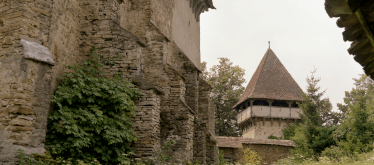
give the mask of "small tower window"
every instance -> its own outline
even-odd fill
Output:
[[[283,107],[288,107],[288,103],[286,101],[274,100],[272,104],[272,106]]]
[[[265,106],[269,106],[269,103],[265,100],[255,100],[253,103],[253,105],[260,105]]]

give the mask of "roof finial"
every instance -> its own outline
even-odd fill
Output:
[[[269,50],[270,48],[270,41],[268,41],[269,45]]]

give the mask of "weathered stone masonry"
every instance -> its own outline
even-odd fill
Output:
[[[136,102],[139,110],[134,118],[135,129],[139,136],[139,140],[133,146],[136,152],[135,158],[153,159],[155,154],[166,141],[172,140],[176,142],[166,153],[171,155],[173,164],[188,161],[198,161],[204,164],[213,164],[216,159],[215,155],[216,151],[214,137],[214,108],[211,104],[209,98],[210,86],[199,77],[200,47],[199,15],[210,8],[214,8],[211,1],[202,0],[25,0],[2,0],[0,4],[0,155],[0,164],[10,164],[18,148],[24,149],[26,153],[43,153],[46,131],[47,117],[50,110],[50,98],[58,83],[57,77],[67,70],[63,66],[79,62],[86,58],[91,47],[95,46],[100,54],[104,56],[118,54],[124,59],[114,59],[115,65],[104,67],[111,74],[122,73],[123,78],[134,83],[142,91],[142,95]],[[46,55],[31,58],[24,53],[33,50],[22,44],[21,40],[33,43],[35,48],[47,48],[45,52],[33,53]]]

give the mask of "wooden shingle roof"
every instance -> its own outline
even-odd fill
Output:
[[[299,86],[271,49],[269,48],[266,52],[260,63],[247,86],[238,103],[232,107],[234,108],[248,99],[252,98],[261,99],[267,99],[291,101],[302,101],[302,92],[303,92]]]
[[[217,146],[223,148],[241,148],[243,147],[242,144],[265,144],[270,145],[289,146],[294,147],[296,146],[294,142],[290,140],[285,140],[267,139],[255,139],[251,138],[235,137],[216,136],[215,140],[217,141]]]
[[[354,55],[354,59],[362,66],[366,74],[373,78],[374,78],[374,35],[373,37],[374,29],[374,1],[370,0],[325,0],[325,7],[327,14],[331,17],[338,17],[337,26],[341,28],[345,28],[345,31],[343,33],[343,41],[352,41],[351,47],[347,51],[352,55]]]

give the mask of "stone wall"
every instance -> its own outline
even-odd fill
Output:
[[[173,15],[174,15],[172,23],[173,32],[173,40],[181,49],[188,57],[193,63],[196,67],[200,68],[200,22],[196,19],[196,15],[193,11],[192,7],[190,7],[190,0],[182,0],[180,1],[175,1],[175,6],[173,9]],[[188,8],[185,6],[189,6]]]
[[[289,146],[270,145],[268,144],[243,144],[243,149],[248,148],[248,147],[252,150],[256,152],[263,160],[263,163],[271,164],[271,163],[276,161],[280,159],[287,158],[290,154],[290,150],[294,148],[295,147]]]
[[[82,61],[89,56],[89,51],[93,45],[97,49],[97,53],[106,57],[114,55],[121,57],[112,59],[115,65],[105,66],[104,70],[111,75],[118,74],[124,79],[131,82],[143,93],[136,101],[138,111],[133,119],[136,132],[140,138],[133,145],[135,152],[135,158],[148,159],[156,159],[155,154],[160,151],[161,145],[168,141],[175,141],[174,145],[164,152],[172,157],[171,163],[178,163],[197,160],[203,164],[213,164],[216,160],[216,150],[214,136],[214,109],[209,100],[210,87],[199,76],[200,72],[197,66],[181,48],[174,40],[173,31],[174,10],[175,6],[174,0],[52,0],[32,0],[26,1],[9,0],[0,2],[0,36],[1,40],[0,61],[0,103],[0,164],[9,164],[15,156],[16,149],[21,148],[27,154],[44,152],[44,145],[48,112],[54,109],[50,105],[50,99],[59,82],[57,77],[66,71],[65,66]],[[45,52],[38,51],[47,58],[31,58],[25,54],[28,48],[21,43],[21,39],[32,43]],[[199,46],[193,56],[200,58]],[[192,9],[186,4],[185,9]]]
[[[51,23],[51,14],[52,4],[51,0],[39,1],[3,1],[0,5],[0,18],[1,22],[0,33],[1,42],[0,59],[0,157],[2,164],[12,164],[12,160],[16,153],[17,149],[22,149],[27,153],[44,153],[44,144],[46,133],[46,126],[51,94],[52,66],[54,62],[43,60],[43,56],[38,56],[34,53],[29,54],[36,47],[44,49],[35,52],[49,56],[50,52],[44,46],[48,45],[49,27]],[[25,41],[22,44],[21,40]]]
[[[270,163],[281,159],[286,158],[290,155],[290,150],[295,148],[295,145],[293,141],[287,140],[263,139],[258,139],[238,137],[232,137],[216,136],[217,145],[219,148],[219,150],[224,152],[224,158],[230,162],[239,162],[243,164],[244,150],[249,147],[251,150],[256,152],[263,160],[263,164],[267,163],[268,164],[272,164]]]
[[[245,138],[265,139],[266,139],[271,135],[278,137],[283,137],[283,129],[289,126],[289,124],[295,123],[295,119],[288,119],[290,120],[284,119],[278,119],[280,118],[270,119],[259,118],[257,119],[253,119],[253,121],[256,120],[255,124],[252,125],[243,129],[243,135],[241,135]],[[296,121],[300,122],[299,120]]]
[[[243,144],[243,147],[241,148],[220,147],[219,146],[219,151],[224,153],[224,157],[227,161],[231,163],[235,162],[244,163],[244,159],[243,158],[244,154],[244,150],[249,147],[251,150],[256,152],[263,160],[262,164],[270,164],[273,162],[277,161],[277,160],[289,157],[290,153],[290,150],[294,148],[295,147],[289,146],[272,145],[268,144]]]

